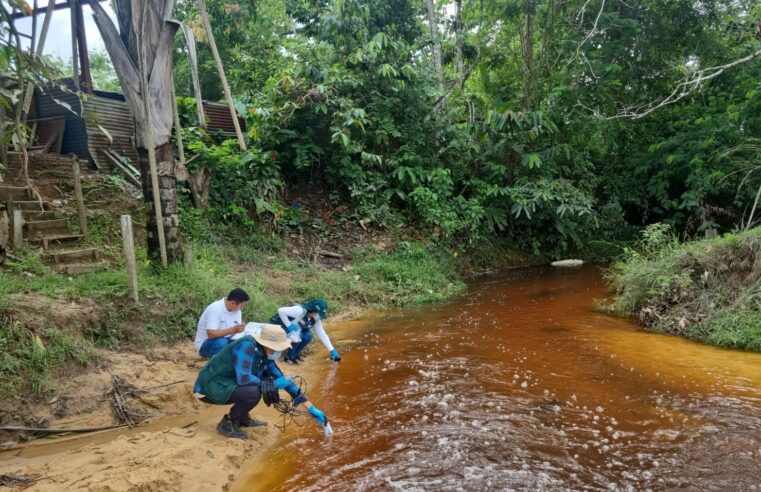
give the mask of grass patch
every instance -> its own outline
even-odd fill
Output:
[[[647,229],[637,248],[628,250],[623,258],[608,270],[607,278],[617,292],[608,309],[621,314],[634,314],[651,330],[682,335],[695,340],[726,347],[761,351],[761,228],[710,239],[682,243],[669,233],[668,228],[660,224]]]
[[[376,309],[442,301],[462,291],[465,287],[458,274],[455,255],[442,247],[415,241],[403,241],[382,252],[369,247],[353,251],[351,268],[329,271],[318,265],[304,265],[284,255],[283,241],[278,237],[222,223],[204,211],[184,210],[181,223],[194,253],[191,265],[174,264],[163,270],[149,263],[145,250],[137,249],[139,303],[133,303],[129,297],[126,274],[117,259],[113,269],[70,277],[56,273],[44,263],[37,251],[25,250],[14,252],[19,260],[9,260],[0,272],[0,314],[24,311],[10,309],[10,294],[25,292],[72,302],[87,300],[97,305],[98,321],[84,327],[80,333],[50,328],[39,334],[46,349],[40,348],[22,320],[5,319],[0,327],[0,368],[5,376],[0,384],[0,394],[9,396],[27,393],[42,395],[48,390],[50,378],[55,368],[71,364],[86,365],[93,359],[95,346],[113,349],[137,348],[158,343],[193,340],[199,315],[208,304],[223,297],[234,287],[243,287],[252,296],[244,314],[244,320],[267,321],[280,306],[316,297],[326,298],[334,314],[358,306]],[[94,221],[91,233],[95,243],[106,247],[118,258],[119,231],[105,219]]]
[[[72,335],[55,327],[47,328],[41,335],[36,335],[17,322],[4,317],[0,322],[0,371],[4,375],[0,380],[0,397],[7,398],[30,393],[35,396],[40,396],[50,392],[53,370],[69,363],[87,367],[95,358],[95,351],[93,345],[82,337]]]

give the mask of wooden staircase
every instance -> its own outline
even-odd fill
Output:
[[[47,263],[59,272],[71,275],[96,271],[104,269],[106,265],[99,257],[97,248],[87,245],[85,236],[72,228],[65,209],[55,208],[49,202],[36,200],[31,189],[27,187],[0,184],[0,203],[5,205],[11,222],[9,243],[13,242],[13,212],[17,210],[21,212],[23,241],[30,247],[36,247],[40,249]]]

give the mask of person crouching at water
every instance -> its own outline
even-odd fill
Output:
[[[292,343],[291,348],[285,352],[285,362],[293,364],[297,364],[302,358],[301,353],[313,339],[312,328],[316,331],[318,336],[330,354],[331,360],[340,362],[341,356],[334,348],[320,320],[327,319],[327,311],[328,307],[326,301],[322,299],[314,299],[296,305],[278,308],[277,314],[270,319],[270,323],[280,325],[286,332]]]
[[[224,416],[217,426],[217,431],[227,437],[246,440],[247,436],[241,431],[241,427],[256,427],[266,425],[264,422],[251,418],[249,413],[259,402],[262,397],[262,379],[266,377],[274,378],[274,386],[279,390],[285,390],[291,395],[297,405],[304,405],[319,425],[325,426],[327,422],[325,414],[309,402],[297,385],[284,375],[275,363],[282,351],[290,348],[290,343],[282,329],[275,325],[260,325],[260,329],[256,328],[247,328],[240,336],[225,347],[207,362],[200,372],[195,383],[194,392],[204,395],[213,402],[219,404],[233,404],[228,414]]]
[[[245,325],[242,321],[242,311],[246,306],[249,296],[243,289],[235,288],[229,293],[227,297],[216,301],[207,306],[199,319],[195,341],[196,349],[201,357],[208,358],[219,352],[231,342],[231,336],[244,330]]]

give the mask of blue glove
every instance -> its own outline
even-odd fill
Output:
[[[286,329],[287,332],[290,333],[299,330],[299,328],[297,324],[295,323],[291,323]]]
[[[340,361],[341,359],[341,357],[339,353],[334,349],[332,351],[331,349],[330,356],[332,361]]]
[[[287,388],[293,384],[290,379],[286,376],[282,376],[277,378],[274,382],[275,386],[278,390],[286,389]]]
[[[313,405],[309,409],[309,413],[315,418],[316,422],[320,425],[325,426],[327,422],[327,418],[323,412]]]

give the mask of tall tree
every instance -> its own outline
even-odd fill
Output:
[[[163,229],[166,239],[166,255],[169,260],[181,260],[182,254],[179,239],[179,225],[174,154],[171,141],[173,120],[172,61],[174,37],[179,25],[171,20],[174,2],[170,0],[116,0],[115,4],[119,26],[118,31],[98,1],[91,3],[96,24],[104,40],[136,126],[136,140],[143,185],[143,191],[148,209],[148,255],[156,259],[161,251],[158,217],[162,217]],[[155,151],[158,179],[158,191],[161,214],[157,213],[152,183],[149,151]],[[143,93],[144,89],[141,80],[141,40],[143,44],[144,64],[147,81],[147,94]],[[147,97],[150,116],[146,113],[143,96]]]
[[[442,57],[441,42],[439,34],[438,21],[434,0],[426,0],[428,17],[429,29],[432,45],[432,53],[434,68],[440,91],[443,91],[444,77],[443,70]]]

